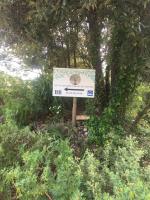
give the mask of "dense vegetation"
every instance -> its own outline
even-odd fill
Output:
[[[44,0],[0,0],[0,39],[13,49],[15,54],[23,59],[29,67],[40,68],[43,74],[33,81],[23,81],[18,78],[14,78],[1,72],[0,77],[0,199],[5,200],[122,200],[150,200],[150,194],[150,114],[150,88],[149,84],[150,78],[150,47],[150,4],[149,0],[130,1],[126,0],[80,0],[76,1],[70,0],[52,1]],[[84,124],[88,129],[88,134],[82,136],[76,127],[71,126],[71,98],[52,97],[52,67],[85,68],[91,68],[96,70],[96,94],[94,100],[84,99],[78,99],[78,112],[90,115],[90,119]]]

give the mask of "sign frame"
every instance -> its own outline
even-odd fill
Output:
[[[86,69],[68,68],[53,68],[53,89],[52,93],[53,96],[66,97],[73,97],[90,98],[94,98],[95,90],[95,70],[93,69]]]

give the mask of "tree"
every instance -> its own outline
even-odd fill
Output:
[[[18,43],[19,51],[23,55],[27,55],[32,64],[44,66],[44,72],[51,73],[52,67],[81,67],[86,68],[87,66],[96,70],[96,96],[95,104],[98,109],[100,117],[106,107],[110,106],[115,114],[112,117],[115,121],[117,117],[124,119],[126,107],[139,79],[139,75],[144,68],[148,55],[148,49],[149,39],[148,34],[149,28],[148,24],[149,14],[149,0],[143,1],[139,0],[135,2],[110,0],[111,1],[100,1],[96,0],[92,1],[69,1],[65,0],[59,1],[45,1],[18,0],[10,1],[9,0],[1,2],[1,15],[3,15],[3,20],[1,20],[1,26],[3,31],[7,30],[12,36],[10,42]],[[102,47],[106,47],[105,54],[101,52]]]

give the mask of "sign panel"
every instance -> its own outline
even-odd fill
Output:
[[[79,97],[90,98],[94,98],[95,86],[95,70],[89,69],[81,69],[63,68],[54,68],[53,71],[53,96],[73,97]]]

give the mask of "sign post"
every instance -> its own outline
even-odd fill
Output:
[[[72,125],[75,126],[76,124],[76,119],[77,105],[77,97],[73,97],[73,101],[72,112]]]
[[[76,117],[77,101],[77,97],[90,98],[94,98],[95,86],[95,70],[91,69],[82,69],[64,68],[54,68],[53,71],[53,96],[72,97],[73,97],[72,119],[72,123],[74,127],[76,123]]]

